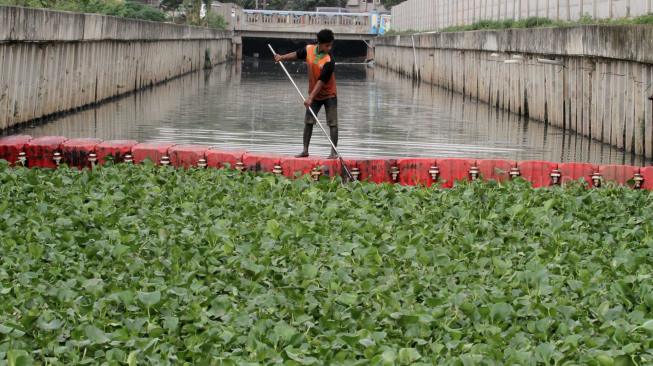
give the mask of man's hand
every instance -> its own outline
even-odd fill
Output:
[[[283,54],[285,55],[274,54],[274,59],[276,63],[283,61],[293,61],[297,60],[297,53],[295,52],[291,52],[293,53]]]
[[[309,94],[307,99],[305,100],[304,105],[308,108],[313,104],[314,98],[316,98],[322,89],[324,85],[324,81],[319,80],[318,81],[312,92]]]

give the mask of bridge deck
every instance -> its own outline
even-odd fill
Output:
[[[331,29],[341,39],[357,40],[362,39],[369,39],[378,33],[378,14],[372,13],[337,13],[315,12],[284,11],[248,10],[240,9],[234,29],[240,35],[244,37],[289,38],[314,38],[314,34],[325,28]]]

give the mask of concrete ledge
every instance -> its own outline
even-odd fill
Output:
[[[268,31],[238,30],[235,33],[242,38],[266,38],[281,39],[308,40],[313,41],[317,34],[312,32],[274,31],[275,32]],[[355,41],[362,40],[368,41],[376,37],[375,36],[363,33],[357,34],[337,34],[336,36],[337,40],[351,40]]]
[[[0,42],[44,42],[118,40],[130,41],[145,40],[149,41],[170,40],[186,40],[223,39],[233,37],[231,32],[206,28],[186,26],[167,23],[143,21],[93,14],[86,14],[18,7],[0,6]]]
[[[648,63],[653,63],[653,26],[641,25],[613,26],[586,26],[555,28],[516,29],[493,31],[476,31],[449,33],[440,33],[420,34],[414,36],[415,47],[420,48],[445,49],[536,54],[547,55],[599,57]],[[376,41],[377,46],[414,47],[410,36],[397,36],[381,37]]]
[[[70,140],[61,136],[33,138],[23,135],[0,137],[0,159],[6,160],[12,165],[21,165],[29,167],[55,168],[63,162],[77,168],[93,168],[103,162],[97,157],[107,155],[105,149],[109,147],[119,147],[121,159],[114,161],[141,162],[148,159],[158,165],[170,165],[181,168],[221,168],[230,167],[242,171],[261,173],[272,173],[290,178],[307,175],[314,179],[324,176],[346,178],[340,161],[315,158],[297,158],[272,154],[250,153],[245,151],[221,150],[202,145],[177,145],[173,143],[144,143],[138,144],[134,141],[102,141],[98,139],[78,139]],[[527,161],[519,162],[497,159],[490,160],[455,158],[410,158],[390,159],[355,159],[345,160],[355,180],[416,186],[450,188],[458,181],[467,181],[481,179],[501,182],[520,177],[530,182],[534,188],[546,187],[564,184],[573,181],[584,180],[588,186],[597,188],[608,182],[639,189],[653,190],[653,167],[639,167],[623,165],[596,165],[584,163],[560,163],[541,161]]]

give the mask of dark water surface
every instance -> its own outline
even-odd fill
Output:
[[[514,114],[497,110],[489,106],[426,84],[415,85],[412,81],[387,70],[359,65],[340,64],[336,70],[339,100],[340,150],[344,157],[458,157],[587,162],[642,165],[650,163],[644,159],[578,135],[531,120],[523,120]],[[252,151],[294,155],[301,150],[304,108],[296,92],[278,65],[268,62],[247,61],[241,64],[222,64],[210,71],[200,71],[92,108],[44,123],[11,131],[35,136],[60,135],[71,137],[96,137],[104,139],[132,139],[140,141],[171,141],[177,143],[194,143],[226,148],[242,148]],[[328,143],[316,126],[310,153],[328,155]],[[303,64],[289,64],[288,68],[303,92],[308,88]]]

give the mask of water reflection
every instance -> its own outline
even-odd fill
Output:
[[[597,163],[624,163],[640,165],[647,163],[643,158],[622,152],[607,145],[533,121],[522,120],[517,116],[429,85],[415,83],[390,71],[358,65],[341,64],[337,71],[339,100],[340,148],[345,157],[406,157],[410,156],[496,158],[521,160],[578,161]],[[294,89],[278,66],[268,62],[246,62],[242,64],[223,64],[208,72],[197,72],[88,110],[65,116],[47,123],[14,131],[35,136],[60,135],[71,137],[96,137],[104,139],[133,139],[141,141],[172,141],[178,143],[194,143],[227,148],[243,148],[251,151],[287,154],[294,154],[300,151],[304,109]],[[328,155],[328,142],[316,128],[311,153],[321,155]],[[299,63],[287,65],[302,90],[307,89],[304,65]]]

